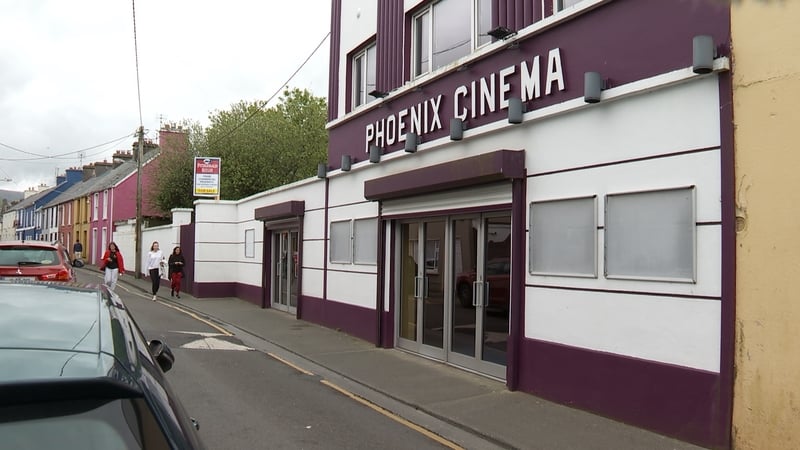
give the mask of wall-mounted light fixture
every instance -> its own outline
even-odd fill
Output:
[[[584,101],[587,103],[597,103],[601,101],[601,93],[604,88],[605,90],[605,82],[599,72],[585,72],[584,77]]]
[[[523,115],[526,111],[525,105],[519,97],[510,97],[508,100],[508,122],[512,124],[518,124],[522,123],[523,119]]]
[[[501,26],[499,26],[487,32],[488,35],[500,40],[504,40],[509,38],[517,34],[517,31]]]
[[[327,174],[327,165],[324,163],[318,163],[317,177],[322,179],[326,178]]]
[[[341,170],[344,171],[350,171],[352,162],[351,157],[350,155],[343,155],[341,159]]]
[[[372,91],[367,94],[369,95],[376,98],[384,98],[388,96],[389,94],[388,92],[382,91],[376,89]]]
[[[381,157],[382,149],[376,145],[375,144],[371,144],[369,148],[369,162],[372,163],[379,163],[381,159]]]
[[[714,42],[712,36],[706,35],[698,35],[693,38],[693,72],[699,74],[705,74],[713,72],[713,62],[715,54]]]
[[[463,137],[463,132],[466,128],[466,124],[462,119],[458,118],[451,118],[450,123],[450,139],[454,141],[460,141]]]
[[[416,152],[420,139],[417,133],[410,132],[405,135],[405,145],[404,150],[408,153],[412,153]]]

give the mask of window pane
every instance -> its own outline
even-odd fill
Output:
[[[695,228],[694,207],[694,188],[626,194],[608,195],[606,199],[606,276],[664,278],[694,281]]]
[[[350,221],[343,221],[341,222],[335,222],[331,223],[330,250],[330,258],[331,262],[351,263]]]
[[[477,9],[476,13],[477,19],[477,35],[476,48],[491,42],[491,37],[487,34],[491,29],[491,0],[477,0]]]
[[[584,0],[556,0],[556,11],[558,11],[574,6]]]
[[[362,54],[354,59],[353,68],[353,80],[354,102],[354,106],[358,106],[364,103],[366,94],[364,86],[364,78],[363,73],[365,56]]]
[[[372,45],[366,49],[366,58],[365,71],[366,75],[365,86],[364,92],[366,97],[365,104],[377,99],[368,95],[368,94],[376,89],[376,46]]]
[[[418,16],[415,20],[415,36],[414,55],[415,53],[414,75],[417,76],[426,73],[430,70],[430,57],[429,53],[430,49],[430,12],[428,11]]]
[[[540,273],[591,276],[596,276],[596,210],[594,197],[532,203],[530,211],[531,234],[530,247],[531,273]]]
[[[377,219],[363,219],[354,221],[354,262],[362,264],[375,264],[377,261],[377,244],[378,238]]]
[[[471,18],[471,11],[462,0],[443,0],[433,5],[433,65],[432,69],[438,68],[469,54],[471,50],[471,28],[470,24]]]

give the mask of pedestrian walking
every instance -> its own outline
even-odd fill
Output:
[[[153,301],[157,301],[157,293],[160,287],[161,273],[165,264],[163,255],[159,247],[159,242],[154,241],[148,254],[146,265],[152,284]]]
[[[80,241],[76,237],[76,241],[73,245],[73,256],[76,261],[81,259],[82,255],[83,247]]]
[[[180,291],[183,274],[183,269],[185,264],[185,260],[181,250],[180,246],[175,246],[168,260],[169,278],[171,282],[171,295],[180,299]]]
[[[124,274],[124,263],[122,255],[117,246],[114,242],[110,242],[101,260],[100,269],[104,271],[104,282],[112,292],[114,291],[119,277],[120,275]]]

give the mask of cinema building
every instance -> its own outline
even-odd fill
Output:
[[[544,0],[333,0],[332,16],[328,162],[316,177],[236,202],[199,201],[196,206],[196,289],[199,296],[234,294],[361,337],[382,347],[395,348],[505,381],[508,387],[703,445],[717,447],[730,446],[734,319],[734,218],[729,8],[716,1],[608,0],[558,1]],[[240,238],[234,243],[218,241],[227,234]]]

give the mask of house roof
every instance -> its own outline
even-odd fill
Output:
[[[137,167],[137,162],[132,160],[123,163],[100,175],[74,185],[69,189],[49,202],[47,206],[53,206],[59,204],[99,191],[107,189],[114,186],[128,176],[136,171]],[[143,160],[143,165],[156,157],[161,152],[157,150],[145,154]]]

